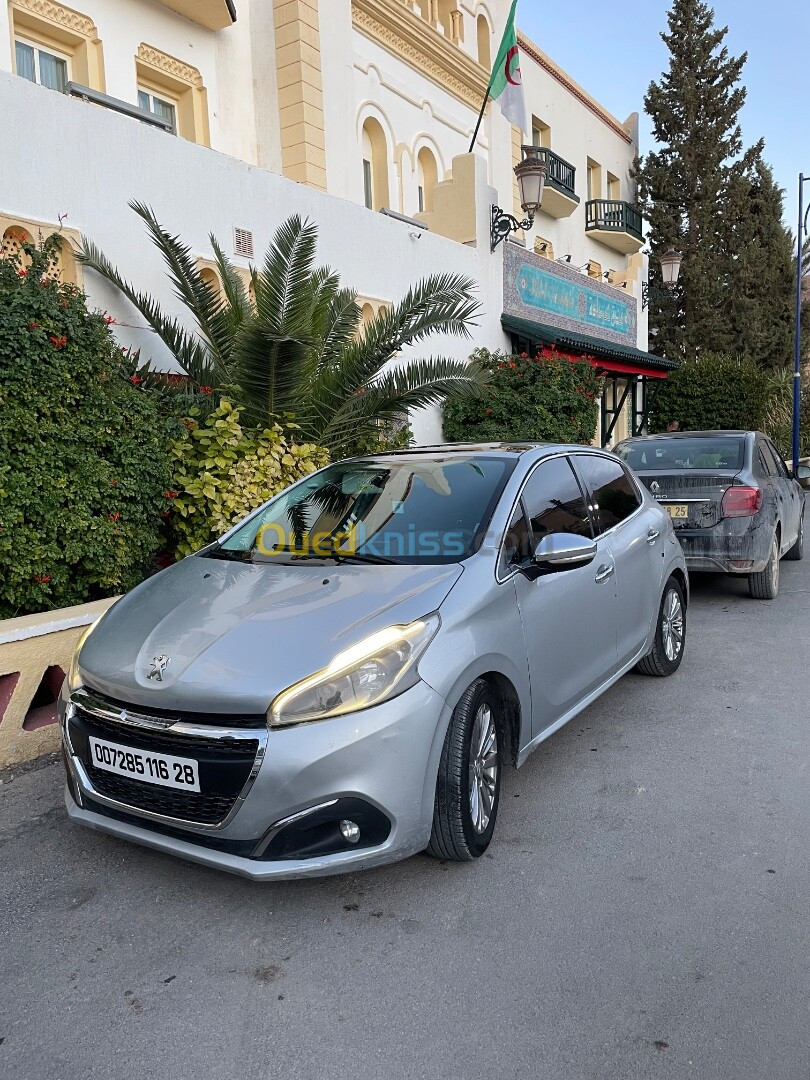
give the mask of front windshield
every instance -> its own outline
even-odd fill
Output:
[[[254,562],[296,562],[306,559],[343,558],[356,561],[434,564],[458,562],[477,551],[498,499],[518,459],[505,455],[456,455],[350,460],[334,464],[276,497],[212,552]]]
[[[697,470],[740,470],[744,464],[745,445],[744,439],[731,436],[680,438],[658,438],[626,443],[616,448],[616,453],[634,470],[640,472],[692,469]]]

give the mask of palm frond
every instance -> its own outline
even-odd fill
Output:
[[[404,364],[383,373],[368,386],[344,401],[333,413],[321,431],[311,433],[309,437],[330,449],[333,453],[343,451],[361,435],[369,435],[378,422],[396,421],[409,411],[423,408],[449,398],[455,399],[479,396],[489,373],[478,363],[439,358],[431,358]]]
[[[138,291],[120,275],[118,271],[96,245],[86,237],[82,236],[80,249],[76,253],[77,260],[100,275],[122,293],[139,312],[147,323],[166,346],[183,369],[198,385],[216,385],[217,381],[212,357],[200,341],[180,326],[178,321],[165,315],[159,304],[149,295]]]
[[[317,237],[317,226],[294,215],[278,228],[266,255],[263,267],[254,279],[257,314],[260,322],[271,332],[283,339],[291,336],[297,339],[309,336],[311,329],[307,321],[311,306],[310,288]]]
[[[433,333],[470,337],[470,328],[481,308],[474,296],[475,282],[461,275],[447,274],[430,276],[411,288],[401,302],[390,309],[383,309],[368,324],[362,337],[344,349],[340,364],[343,392],[352,392],[371,381],[393,354],[407,345],[414,345]]]
[[[226,382],[230,359],[230,352],[233,336],[223,302],[204,280],[189,246],[183,243],[178,236],[173,236],[160,225],[150,207],[134,200],[129,205],[144,221],[153,243],[161,253],[175,288],[175,294],[195,319],[201,337],[205,340],[219,367],[218,382]]]
[[[243,324],[250,314],[250,302],[248,293],[241,278],[232,262],[225,254],[213,232],[209,238],[214,255],[214,261],[220,276],[223,292],[229,309],[229,317],[234,330]]]

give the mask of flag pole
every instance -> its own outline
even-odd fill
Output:
[[[468,153],[473,153],[474,147],[481,124],[488,101],[492,82],[492,76],[490,76],[482,105],[474,131]]]

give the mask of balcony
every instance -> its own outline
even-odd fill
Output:
[[[160,0],[164,5],[194,22],[210,30],[220,30],[229,26],[236,21],[236,12],[233,0]]]
[[[575,193],[575,167],[546,147],[544,153],[547,165],[547,172],[541,208],[541,212],[553,218],[562,218],[569,217],[579,205],[580,199]]]
[[[643,222],[641,214],[627,202],[615,200],[591,200],[586,203],[586,233],[594,239],[620,253],[626,255],[637,253],[643,245]]]

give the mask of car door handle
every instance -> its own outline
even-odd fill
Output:
[[[660,531],[653,528],[650,528],[647,535],[647,544],[652,545],[659,539],[660,535]]]
[[[603,564],[598,570],[595,579],[595,583],[605,583],[615,572],[615,565],[607,565]]]

